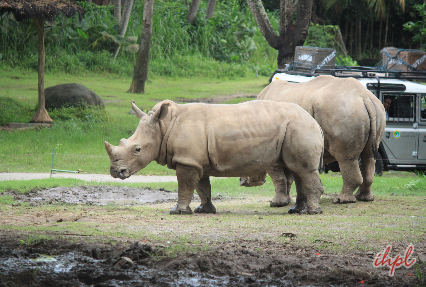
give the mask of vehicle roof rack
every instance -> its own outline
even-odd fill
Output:
[[[284,73],[288,74],[305,76],[309,76],[313,77],[321,75],[331,75],[337,77],[369,78],[381,78],[392,79],[411,80],[422,81],[426,82],[426,71],[407,71],[385,70],[377,69],[373,67],[363,66],[337,66],[333,69],[315,69],[302,71],[293,69],[291,65],[288,70],[281,69],[277,69],[273,74],[271,78],[278,73]]]

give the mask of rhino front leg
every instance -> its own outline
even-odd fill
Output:
[[[284,165],[278,163],[274,165],[267,171],[274,185],[275,189],[275,195],[270,204],[271,207],[282,207],[287,205],[291,202],[290,189],[293,182],[293,177],[291,171],[284,167]]]
[[[194,212],[197,213],[211,213],[215,214],[216,213],[216,209],[212,203],[211,198],[211,186],[209,178],[209,176],[205,176],[201,178],[196,187],[196,190],[201,200],[201,205],[195,208]]]
[[[199,174],[196,168],[180,164],[176,164],[176,172],[178,183],[178,200],[177,204],[170,212],[170,214],[192,214],[192,210],[189,206],[191,202],[193,196],[194,190],[199,181]]]

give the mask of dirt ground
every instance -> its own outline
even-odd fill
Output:
[[[288,244],[283,246],[267,240],[233,240],[216,242],[204,254],[186,253],[174,258],[168,258],[163,255],[164,246],[137,242],[102,243],[90,242],[83,236],[70,234],[71,240],[43,240],[34,244],[21,244],[29,234],[0,230],[0,286],[366,286],[426,286],[416,279],[416,270],[426,271],[424,263],[410,269],[402,268],[397,269],[394,277],[388,277],[388,268],[374,269],[372,265],[375,254],[371,253],[345,254],[316,254],[314,248],[304,248]],[[68,188],[60,187],[41,190],[34,190],[25,195],[12,191],[0,195],[12,195],[16,200],[14,204],[25,201],[31,205],[55,203],[98,205],[104,205],[113,201],[119,205],[156,204],[176,201],[176,193],[165,190],[144,190],[125,187],[101,186],[87,186]],[[403,254],[408,246],[402,245],[393,246],[393,252]],[[416,250],[426,255],[426,243],[416,246]],[[282,234],[291,238],[294,234]],[[34,222],[40,219],[34,218]]]

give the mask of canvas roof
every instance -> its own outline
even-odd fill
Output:
[[[34,17],[52,21],[55,16],[61,13],[67,17],[73,17],[77,11],[81,17],[85,13],[84,9],[73,1],[69,0],[0,0],[0,10],[5,10],[13,13],[17,21],[20,21],[32,18]]]

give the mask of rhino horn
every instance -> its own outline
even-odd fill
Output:
[[[136,116],[140,119],[147,114],[145,113],[135,105],[135,101],[132,101],[131,103],[133,111],[134,111]]]
[[[104,142],[106,149],[106,150],[108,154],[110,157],[110,159],[113,155],[113,149],[115,147],[106,141]]]

